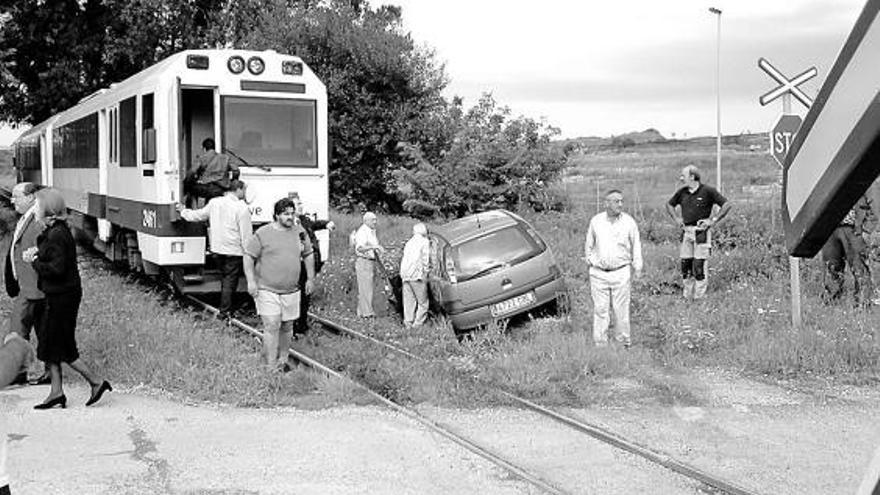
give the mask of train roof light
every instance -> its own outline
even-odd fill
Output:
[[[245,61],[241,56],[235,55],[228,59],[227,64],[228,69],[234,74],[238,74],[242,73],[245,69]]]
[[[247,64],[248,70],[254,75],[260,75],[264,71],[265,67],[265,62],[259,57],[255,56],[248,59]]]
[[[187,67],[193,69],[205,70],[209,68],[209,57],[205,55],[187,55]]]
[[[301,62],[291,61],[293,60],[282,61],[282,73],[286,75],[296,75],[298,76],[303,74],[303,65]]]

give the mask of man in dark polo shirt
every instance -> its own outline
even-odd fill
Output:
[[[731,205],[724,196],[714,188],[701,183],[700,172],[696,166],[688,165],[682,169],[680,181],[685,185],[677,191],[667,203],[666,209],[671,218],[681,227],[683,232],[680,250],[681,268],[683,279],[683,296],[687,299],[699,299],[705,296],[707,285],[705,263],[709,256],[711,247],[711,228],[724,218],[729,212]],[[715,204],[721,207],[713,217],[713,211]],[[676,211],[677,206],[680,210],[680,216]]]

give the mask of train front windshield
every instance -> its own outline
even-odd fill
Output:
[[[247,164],[274,167],[288,167],[317,168],[316,102],[308,100],[277,99],[227,96],[222,99],[222,122],[224,147],[229,153]]]

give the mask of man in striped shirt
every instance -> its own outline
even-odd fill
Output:
[[[614,189],[607,192],[605,198],[605,211],[594,216],[590,222],[585,245],[586,258],[589,269],[591,292],[594,307],[593,312],[593,339],[596,346],[607,346],[611,312],[614,316],[614,326],[615,340],[626,347],[630,346],[630,313],[631,279],[640,275],[643,265],[640,240],[638,228],[633,218],[622,211],[623,201],[623,194],[620,190]]]

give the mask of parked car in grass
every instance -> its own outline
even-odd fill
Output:
[[[535,229],[521,217],[505,210],[495,210],[463,217],[438,227],[429,227],[432,252],[432,274],[429,284],[432,304],[448,317],[457,333],[553,305],[558,306],[558,300],[567,294],[564,279],[551,250]]]

